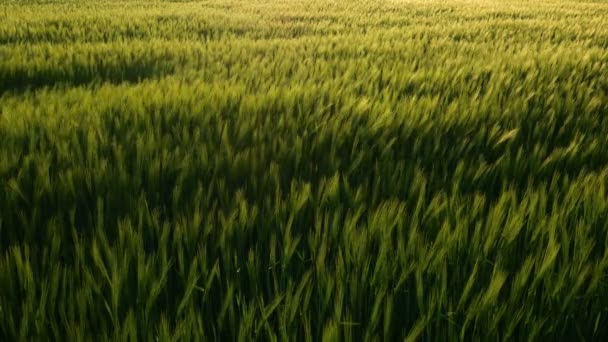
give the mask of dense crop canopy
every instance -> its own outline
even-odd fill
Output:
[[[600,1],[432,1],[212,0],[208,1],[4,0],[0,12],[0,340],[167,340],[226,341],[271,340],[344,341],[401,340],[597,340],[608,335],[608,3]]]

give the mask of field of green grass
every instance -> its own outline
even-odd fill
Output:
[[[134,0],[3,0],[0,6],[0,341],[440,341],[599,341],[608,336],[608,1],[442,0],[211,0],[190,2]]]

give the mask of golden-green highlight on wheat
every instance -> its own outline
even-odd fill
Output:
[[[78,340],[187,341],[373,341],[600,340],[608,335],[608,5],[607,1],[395,0],[391,1],[251,0],[165,1],[125,0],[4,0],[0,9],[0,341]]]

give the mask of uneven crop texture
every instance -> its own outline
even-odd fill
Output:
[[[600,340],[608,335],[608,3],[604,1],[526,1],[464,0],[437,1],[211,0],[205,1],[3,0],[0,10],[0,340],[265,341],[451,341]]]

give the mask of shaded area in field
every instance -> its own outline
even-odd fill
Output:
[[[343,299],[352,319],[366,329],[377,329],[365,320],[372,315],[374,305],[394,305],[394,310],[382,317],[395,321],[424,314],[427,301],[443,312],[444,302],[418,298],[415,291],[423,280],[426,288],[445,289],[442,295],[458,301],[472,269],[480,274],[471,288],[473,300],[493,284],[497,264],[504,273],[503,293],[491,302],[517,311],[520,301],[509,301],[512,292],[529,300],[542,296],[547,285],[524,279],[525,291],[515,290],[531,258],[542,259],[550,233],[555,232],[562,249],[555,263],[572,263],[576,255],[566,253],[589,241],[605,241],[608,208],[600,206],[606,195],[577,191],[606,183],[600,177],[607,174],[608,157],[598,145],[587,154],[555,154],[554,163],[539,167],[553,153],[570,145],[582,131],[597,137],[607,123],[575,118],[565,121],[567,112],[559,113],[552,123],[540,114],[547,104],[541,96],[530,104],[540,110],[524,121],[522,117],[478,118],[462,124],[400,123],[376,126],[373,115],[359,115],[356,108],[330,108],[308,112],[306,103],[291,107],[285,102],[264,101],[262,107],[251,107],[232,98],[214,112],[195,107],[187,96],[169,92],[164,100],[113,100],[98,116],[73,127],[31,121],[27,136],[0,125],[0,147],[21,153],[6,160],[0,179],[6,179],[7,191],[0,195],[4,227],[21,226],[20,230],[0,229],[0,246],[7,251],[27,242],[29,257],[37,263],[35,270],[61,266],[72,273],[63,280],[74,287],[87,286],[105,294],[91,297],[90,301],[101,308],[108,293],[120,292],[113,318],[126,321],[130,308],[144,308],[138,295],[147,291],[126,285],[112,289],[97,272],[86,276],[84,281],[77,275],[86,263],[104,270],[104,258],[126,255],[119,266],[129,284],[141,284],[133,270],[143,271],[142,258],[167,268],[148,318],[159,321],[163,314],[178,316],[184,313],[176,294],[188,293],[189,273],[198,271],[212,279],[203,290],[192,293],[187,299],[198,304],[195,314],[211,318],[223,304],[236,311],[240,306],[223,292],[228,285],[237,296],[272,300],[278,292],[293,291],[290,281],[302,285],[312,308],[323,307],[323,293],[334,290],[335,280],[360,286],[343,290],[354,297]],[[567,303],[566,310],[587,318],[605,303],[583,293]],[[532,317],[561,317],[562,303],[541,302],[528,311]],[[606,244],[585,245],[585,262],[599,261],[606,251]],[[324,321],[331,317],[330,309],[320,309],[309,320],[320,337]],[[521,229],[511,239],[499,229],[495,242],[485,236],[504,225]],[[452,318],[465,321],[472,304],[453,311]],[[371,296],[354,296],[360,292],[386,293],[386,302]],[[40,251],[53,245],[52,266]],[[515,324],[514,334],[521,337],[527,333],[525,324]],[[552,232],[549,220],[559,217],[560,228]],[[577,275],[564,275],[566,285],[576,283]],[[593,319],[581,320],[582,328],[593,329]],[[571,288],[561,283],[551,288],[561,293]],[[34,276],[50,283],[53,272]],[[562,235],[574,230],[587,232],[585,236]],[[92,334],[104,334],[102,326],[90,327]],[[11,291],[15,299],[27,297],[19,291]],[[169,258],[177,265],[169,268],[162,258]],[[534,153],[539,144],[552,150]],[[559,122],[565,128],[548,135]],[[408,271],[407,266],[414,265],[424,271]],[[599,208],[592,215],[586,214],[595,204]],[[56,236],[73,237],[54,243]],[[400,324],[410,329],[415,321]],[[221,336],[232,336],[229,328]],[[577,145],[592,143],[583,139]],[[48,316],[59,315],[59,308]]]
[[[68,50],[68,54],[62,55],[54,55],[43,52],[28,53],[33,57],[18,64],[0,64],[0,95],[7,93],[18,93],[27,90],[35,90],[45,87],[66,86],[78,86],[93,83],[97,84],[107,82],[115,84],[126,82],[131,83],[153,78],[158,78],[175,72],[180,66],[175,60],[166,55],[158,54],[148,51],[135,52],[127,50],[117,56],[113,52],[121,50],[115,48],[111,48],[105,51],[103,49],[86,51]],[[39,62],[47,60],[47,64]]]
[[[196,95],[173,88],[165,93],[161,88],[148,92],[153,83],[141,86],[142,90],[128,90],[134,100],[107,99],[107,105],[93,118],[84,117],[82,127],[63,132],[69,138],[58,151],[53,148],[58,132],[45,127],[46,123],[31,122],[31,138],[15,135],[8,129],[3,134],[3,145],[22,152],[17,159],[7,159],[0,175],[3,179],[24,179],[19,188],[26,198],[34,198],[37,188],[23,171],[34,166],[26,155],[41,155],[48,159],[48,176],[54,180],[68,170],[90,170],[99,184],[124,183],[101,192],[83,179],[72,185],[79,193],[65,196],[74,202],[58,204],[48,198],[48,204],[37,209],[50,215],[63,206],[85,206],[77,212],[87,212],[101,194],[112,197],[107,204],[118,217],[130,214],[139,196],[145,196],[147,202],[167,219],[176,219],[181,205],[193,200],[198,184],[209,184],[207,196],[221,206],[238,194],[251,203],[262,202],[266,196],[289,193],[294,183],[306,183],[315,191],[322,189],[327,180],[337,175],[343,184],[336,184],[346,210],[355,203],[348,199],[354,190],[370,208],[388,200],[409,201],[417,181],[424,180],[428,194],[470,197],[480,194],[492,205],[507,191],[513,191],[520,200],[530,191],[550,186],[567,186],[571,180],[600,173],[608,167],[605,136],[606,118],[591,115],[607,111],[606,104],[600,103],[589,112],[574,117],[565,105],[556,111],[549,99],[540,95],[528,99],[529,112],[493,117],[483,111],[464,121],[418,122],[406,116],[378,126],[377,112],[356,113],[360,108],[320,104],[314,101],[300,103],[276,102],[280,96],[251,108],[252,98],[264,98],[265,94],[231,95],[214,109],[197,108],[196,104],[214,103],[200,98],[214,98],[200,89]],[[182,188],[176,203],[169,202],[176,187]],[[308,90],[308,99],[322,98]],[[100,120],[90,127],[86,120]],[[19,241],[16,235],[3,241]],[[545,116],[548,110],[555,111],[551,117]],[[565,196],[566,192],[555,192],[556,196]],[[104,168],[92,163],[103,162]],[[263,136],[258,132],[273,132]],[[84,226],[92,222],[80,221]]]
[[[138,64],[137,67],[123,68],[101,67],[94,69],[88,68],[78,70],[74,75],[66,75],[59,70],[46,70],[35,73],[29,70],[14,70],[9,77],[2,78],[0,81],[0,97],[4,94],[13,94],[23,92],[27,90],[35,90],[47,87],[67,87],[106,83],[116,84],[125,83],[135,83],[146,79],[157,78],[172,72],[171,68],[161,71],[153,64],[145,65]]]

